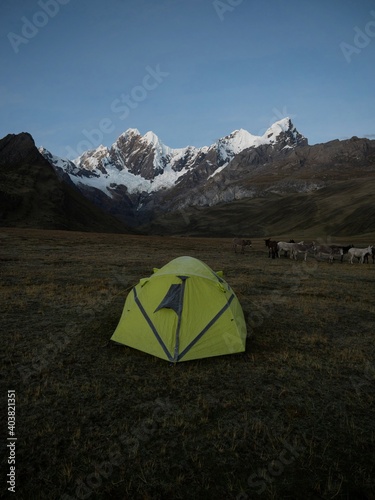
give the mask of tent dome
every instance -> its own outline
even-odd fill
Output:
[[[232,289],[219,273],[215,273],[211,268],[198,259],[186,255],[173,260],[161,268],[154,270],[154,274],[147,278],[142,278],[127,296],[121,318],[111,340],[145,352],[172,362],[177,362],[245,351],[246,335],[246,327],[241,306]]]

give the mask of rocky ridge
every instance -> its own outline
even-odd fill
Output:
[[[68,177],[85,196],[112,214],[133,225],[137,225],[153,217],[155,211],[168,211],[190,205],[210,205],[252,195],[254,190],[239,186],[228,186],[222,180],[232,176],[233,164],[234,160],[245,151],[250,150],[252,154],[251,164],[264,163],[275,157],[288,155],[294,149],[307,145],[307,139],[299,133],[288,117],[275,123],[261,136],[254,136],[242,128],[220,139],[210,146],[198,148],[192,146],[176,149],[165,146],[153,132],[147,132],[143,137],[137,129],[129,129],[121,135],[110,148],[102,146],[94,150],[88,151],[73,161],[57,158],[42,147],[41,152],[55,168],[61,178]]]

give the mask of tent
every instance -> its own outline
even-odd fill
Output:
[[[186,255],[173,260],[160,269],[154,269],[154,274],[141,280],[130,292],[126,299],[121,318],[111,340],[142,351],[174,363],[184,361],[245,351],[246,329],[242,308],[234,292],[222,277],[222,273],[216,273],[200,260]]]

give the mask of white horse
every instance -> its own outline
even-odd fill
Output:
[[[350,263],[353,264],[353,258],[355,257],[360,258],[360,262],[363,263],[364,261],[364,257],[367,253],[371,255],[373,246],[369,246],[366,248],[350,248],[348,251],[348,255],[350,259]]]

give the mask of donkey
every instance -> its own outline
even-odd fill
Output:
[[[234,238],[232,244],[233,242],[233,248],[235,253],[237,253],[237,246],[240,246],[241,248],[241,253],[244,253],[245,247],[248,246],[251,248],[252,244],[251,245],[251,240],[240,239],[238,238]]]
[[[272,256],[272,259],[276,258],[274,257],[279,257],[278,250],[278,243],[275,241],[273,241],[269,238],[264,240],[265,242],[265,246],[268,247],[269,250],[268,257]]]
[[[323,256],[328,256],[329,260],[329,261],[332,265],[335,256],[339,256],[341,261],[342,262],[344,251],[342,247],[337,245],[317,245],[314,241],[313,243],[313,248],[314,252],[319,258]]]
[[[279,258],[281,254],[281,250],[285,251],[284,252],[284,256],[287,257],[288,252],[290,251],[290,258],[292,258],[292,252],[293,248],[294,240],[290,240],[290,242],[279,241],[277,245],[278,245],[278,248]],[[305,242],[301,241],[300,244],[302,244]]]
[[[368,254],[372,255],[372,252],[373,246],[369,246],[366,248],[354,248],[354,247],[349,249],[348,254],[350,259],[350,263],[353,264],[353,258],[355,257],[360,258],[360,262],[363,263],[365,255]]]
[[[314,249],[315,248],[315,244],[313,243],[309,244],[299,243],[294,243],[291,252],[292,257],[296,260],[297,260],[298,253],[303,253],[304,255],[304,261],[308,260],[307,259],[307,255],[309,251]]]

